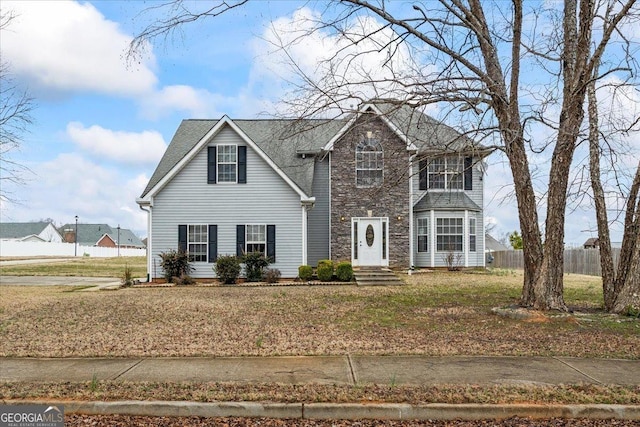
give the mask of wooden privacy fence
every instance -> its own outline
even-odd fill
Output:
[[[600,253],[599,249],[566,249],[564,252],[564,271],[565,273],[601,276]],[[523,252],[520,250],[509,250],[507,251],[501,251],[491,252],[494,259],[492,263],[487,265],[494,268],[517,269],[524,269]],[[614,265],[617,265],[620,254],[620,248],[612,248]]]

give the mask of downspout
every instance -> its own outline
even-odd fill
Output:
[[[151,205],[148,210],[141,205],[138,207],[143,211],[147,212],[147,245],[146,249],[147,255],[147,282],[150,282],[151,262],[152,245],[151,224]]]

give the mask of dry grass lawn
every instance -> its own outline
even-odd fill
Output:
[[[628,358],[640,358],[640,320],[601,314],[600,279],[586,276],[566,276],[566,301],[581,314],[556,316],[537,323],[491,315],[491,307],[513,305],[519,296],[522,276],[514,272],[474,273],[454,273],[438,272],[405,277],[408,285],[400,287],[314,286],[276,287],[208,287],[138,288],[96,292],[70,291],[70,287],[0,287],[0,356],[43,357],[74,357],[107,356],[111,357],[288,355],[365,354],[486,355],[549,355]]]

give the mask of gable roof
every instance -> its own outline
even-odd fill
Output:
[[[36,222],[14,223],[10,223],[0,222],[0,238],[5,239],[17,239],[27,237],[27,236],[38,235],[51,223],[47,222]]]
[[[485,248],[486,250],[495,251],[504,251],[511,250],[514,248],[508,247],[506,246],[489,234],[487,232],[485,235]]]
[[[182,166],[196,154],[195,148],[200,149],[206,145],[211,137],[226,124],[235,129],[249,144],[259,148],[259,153],[276,171],[280,173],[307,196],[312,194],[314,155],[329,149],[344,134],[359,115],[372,112],[380,116],[391,129],[407,144],[407,148],[422,154],[447,151],[453,152],[468,151],[478,151],[479,146],[452,128],[428,116],[407,104],[397,105],[388,104],[365,104],[358,111],[338,119],[243,119],[233,120],[225,116],[219,120],[183,119],[145,189],[139,199],[147,197],[152,190],[157,191],[177,173]]]
[[[106,235],[112,240],[117,243],[118,230],[106,224],[90,224],[78,223],[77,225],[78,243],[83,245],[94,246]],[[120,239],[121,245],[144,247],[144,245],[140,239],[132,232],[128,229],[120,228]],[[70,223],[62,226],[57,230],[64,236],[64,230],[68,229],[75,230],[75,224]]]

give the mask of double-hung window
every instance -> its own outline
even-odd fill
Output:
[[[374,187],[382,185],[383,181],[384,158],[382,145],[379,140],[367,135],[356,147],[356,183],[357,187]]]
[[[255,225],[248,224],[246,227],[246,244],[245,253],[260,252],[265,254],[266,248],[266,225]]]
[[[469,251],[472,252],[476,252],[476,218],[469,218]]]
[[[429,160],[421,160],[419,168],[420,172],[419,177],[419,186],[420,190],[428,190],[432,189],[439,190],[459,190],[466,189],[471,190],[471,168],[465,166],[468,162],[464,158],[457,156],[440,157]],[[470,175],[465,178],[465,172]]]
[[[217,168],[218,174],[217,181],[221,183],[227,182],[236,183],[237,181],[237,145],[217,145]]]
[[[187,251],[189,254],[191,261],[196,262],[207,262],[208,225],[197,224],[197,225],[188,225],[187,242]]]
[[[428,218],[417,218],[417,226],[418,252],[429,252],[429,243],[428,236],[429,232],[428,228],[429,228]]]
[[[463,236],[464,232],[463,227],[463,218],[436,218],[436,247],[438,252],[463,252]]]

